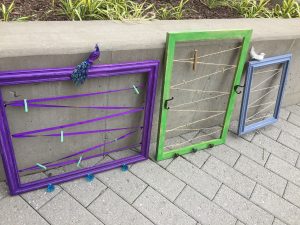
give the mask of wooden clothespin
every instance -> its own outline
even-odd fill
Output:
[[[196,70],[197,62],[198,54],[198,50],[195,49],[194,51],[194,55],[193,68],[194,72]]]

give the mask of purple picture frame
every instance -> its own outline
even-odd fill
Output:
[[[56,184],[68,181],[85,176],[91,173],[96,173],[122,166],[124,164],[130,164],[148,159],[151,134],[151,130],[153,117],[154,105],[157,82],[159,64],[159,60],[149,60],[145,61],[125,63],[105,65],[94,65],[89,71],[89,79],[104,77],[118,76],[141,73],[146,73],[148,78],[147,83],[146,98],[145,103],[143,129],[141,148],[140,154],[116,160],[87,168],[84,168],[35,181],[21,184],[9,127],[1,91],[1,87],[9,85],[15,85],[37,83],[46,82],[65,81],[70,80],[70,76],[74,69],[74,67],[61,68],[28,70],[10,71],[0,72],[0,133],[1,131],[0,140],[0,150],[7,181],[11,195],[15,195],[34,190],[46,187],[50,184]]]

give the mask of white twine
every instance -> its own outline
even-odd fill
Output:
[[[231,67],[229,68],[228,68],[214,72],[213,73],[198,77],[194,79],[189,80],[187,81],[183,80],[183,82],[170,86],[170,88],[173,88],[179,86],[183,84],[186,84],[197,80],[202,79],[206,77],[208,77],[219,73],[224,72],[231,69],[235,68],[236,67]]]
[[[169,111],[173,111],[184,112],[223,112],[221,113],[225,112],[227,111],[217,111],[203,110],[188,110],[190,109],[184,110],[179,110],[169,109]]]
[[[174,106],[170,107],[170,109],[176,108],[182,106],[186,105],[200,102],[212,99],[218,97],[227,95],[229,94],[221,94],[219,95],[215,95],[215,96],[202,99],[186,103],[184,103]]]
[[[176,88],[170,88],[173,90],[187,91],[191,92],[204,93],[216,93],[229,94],[229,92],[214,91],[210,91],[200,90],[190,89]]]
[[[198,139],[202,137],[208,136],[218,132],[222,130],[220,129],[218,130],[204,135],[198,136],[194,138],[192,138],[186,141],[179,143],[171,145],[166,146],[163,148],[168,148],[176,146],[186,144],[184,143],[189,143],[191,141]]]
[[[210,65],[219,66],[229,66],[236,67],[236,65],[227,64],[223,64],[215,63],[205,62],[197,61],[196,64]],[[180,62],[193,64],[196,62],[192,61],[178,60],[173,60],[176,62]]]
[[[203,119],[197,120],[190,123],[185,124],[174,128],[169,130],[166,130],[166,132],[170,132],[178,129],[183,127],[187,127],[194,124],[199,122],[208,120],[210,119],[221,115],[224,114],[223,111],[222,113],[218,113]]]
[[[210,56],[219,54],[230,51],[234,51],[233,50],[241,48],[241,46],[239,46],[234,48],[223,50],[218,52],[212,53],[197,57],[197,59],[198,59]],[[192,60],[195,58],[193,57],[194,58],[182,59],[176,59],[179,60]],[[176,61],[175,59],[174,61]]]
[[[269,80],[273,77],[277,75],[278,74],[280,73],[278,72],[276,73],[275,73],[271,75],[270,74],[270,78],[269,76],[268,78],[264,80],[260,83],[254,87],[250,89],[252,90],[249,91],[253,91],[254,90],[262,84]]]

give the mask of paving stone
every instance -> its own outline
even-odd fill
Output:
[[[141,163],[134,164],[130,169],[131,172],[148,184],[167,198],[172,201],[177,197],[184,187],[185,183],[178,179],[178,178],[171,174],[155,163],[149,160],[148,160]]]
[[[151,222],[139,212],[120,197],[111,190],[107,189],[104,193],[97,198],[87,209],[94,214],[98,218],[106,225],[153,225],[153,223]]]
[[[99,180],[95,179],[91,182],[88,182],[85,178],[81,178],[79,179],[73,180],[73,181],[61,184],[62,188],[78,201],[85,207],[86,207],[96,198],[106,189],[106,186],[102,183]]]
[[[272,155],[271,155],[266,165],[267,168],[284,178],[288,180],[299,186],[300,186],[300,170],[288,163]]]
[[[283,222],[276,218],[275,219],[272,225],[288,225],[284,223]]]
[[[231,166],[233,166],[236,162],[240,155],[238,152],[225,145],[219,145],[207,150],[206,151],[206,152],[212,155],[222,161]]]
[[[19,196],[17,196],[11,197],[10,196],[3,198],[0,202],[0,224],[3,225],[36,225],[34,224],[43,225],[48,225],[48,223],[31,207]]]
[[[235,225],[236,219],[220,207],[193,189],[187,186],[179,196],[174,203],[177,205],[187,213],[204,225]]]
[[[272,125],[265,127],[260,129],[259,132],[260,132],[266,136],[271,138],[276,141],[278,138],[281,132],[282,131],[278,128]]]
[[[286,110],[287,110],[292,113],[296,114],[300,116],[300,106],[296,105],[292,105],[287,107],[286,106]]]
[[[297,162],[296,167],[300,169],[300,157],[299,157]]]
[[[52,225],[64,225],[68,224],[85,225],[89,224],[90,225],[102,225],[102,223],[74,199],[68,194],[64,191],[62,191],[45,205],[39,209],[39,213]]]
[[[293,165],[295,165],[299,155],[300,154],[291,149],[267,137],[262,134],[257,134],[252,141],[255,144],[260,147],[265,149],[269,152],[290,163]]]
[[[213,201],[229,212],[241,221],[246,224],[265,225],[271,225],[273,221],[273,216],[268,213],[254,204],[250,201],[240,195],[224,185],[223,184],[221,188]]]
[[[61,187],[57,185],[55,185],[55,190],[52,192],[46,192],[46,188],[39,189],[34,191],[28,192],[21,195],[33,208],[37,210],[38,209],[46,203],[53,198],[61,191]],[[28,176],[24,176],[23,179],[24,183],[33,179],[36,180],[46,178],[46,175],[44,174],[39,173],[37,174],[33,174]]]
[[[130,172],[128,171],[124,172],[119,169],[112,169],[114,170],[105,171],[107,172],[97,174],[96,177],[109,187],[120,196],[124,198],[125,200],[131,204],[145,189],[148,185],[145,183],[137,177]]]
[[[0,200],[9,195],[9,192],[7,184],[4,182],[0,182]]]
[[[279,142],[284,145],[300,153],[300,139],[297,138],[288,133],[283,131],[282,133],[281,131],[280,137],[279,135],[278,142]]]
[[[251,197],[251,200],[262,208],[268,211],[284,222],[285,222],[291,225],[299,225],[300,217],[300,209],[280,197],[274,193],[270,191],[259,185],[257,185]]]
[[[231,167],[219,160],[213,157],[210,157],[203,167],[202,169],[208,173],[236,191],[247,198],[249,198],[255,186],[255,182],[251,180],[247,177]]]
[[[287,120],[290,114],[290,110],[289,112],[286,108],[281,108],[280,110],[279,117],[285,120]]]
[[[297,126],[287,121],[280,119],[273,125],[284,131],[289,133],[294,136],[298,138],[300,138],[300,127]]]
[[[148,187],[139,197],[134,203],[133,206],[136,208],[144,215],[156,224],[163,225],[195,225],[197,222],[180,209],[177,207],[164,197],[150,187]]]
[[[262,165],[264,165],[267,160],[270,153],[267,152],[255,145],[244,140],[233,134],[229,132],[228,135],[226,142],[226,145],[243,154],[244,155],[245,155],[252,159],[258,163]]]
[[[300,208],[300,187],[297,186],[292,183],[289,182],[287,186],[284,194],[284,198]]]
[[[152,160],[164,168],[165,168],[171,163],[173,159],[172,158],[159,161],[156,161],[156,143],[151,143],[150,145],[149,156]]]
[[[232,121],[230,124],[229,130],[233,132],[235,134],[237,134],[238,129],[238,125],[239,121]],[[250,142],[251,142],[251,141],[255,134],[255,132],[250,132],[252,133],[248,133],[241,136],[244,139]]]
[[[282,196],[286,186],[287,182],[286,180],[272,172],[255,162],[243,156],[241,156],[235,166],[235,169],[246,175],[255,181],[262,185],[281,196]]]
[[[195,165],[196,166],[200,168],[202,167],[202,166],[209,157],[210,155],[204,150],[201,150],[197,151],[198,152],[182,155],[183,159],[184,158],[188,161]]]
[[[288,119],[289,122],[294,124],[295,125],[299,126],[300,128],[300,116],[294,113],[291,113],[291,114]]]
[[[189,185],[210,199],[212,199],[215,195],[221,185],[221,183],[211,176],[198,168],[186,160],[180,157],[177,157],[166,169]]]
[[[240,221],[237,221],[236,225],[246,225]]]

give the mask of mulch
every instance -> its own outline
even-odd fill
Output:
[[[58,15],[57,10],[59,7],[59,0],[56,0],[56,3],[54,7],[52,5],[52,0],[15,0],[15,9],[12,15],[12,20],[20,17],[29,16],[29,20],[52,21],[63,20],[67,20],[67,17],[63,15]],[[198,0],[190,0],[185,6],[186,11],[183,19],[201,19],[224,18],[237,18],[241,17],[236,11],[228,7],[219,7],[214,9],[210,9],[205,5]],[[152,3],[158,8],[164,4],[169,3],[173,5],[177,5],[180,0],[148,0],[148,4]],[[0,0],[0,3],[4,3],[7,5],[13,0]],[[137,2],[145,2],[142,0],[134,0]]]

